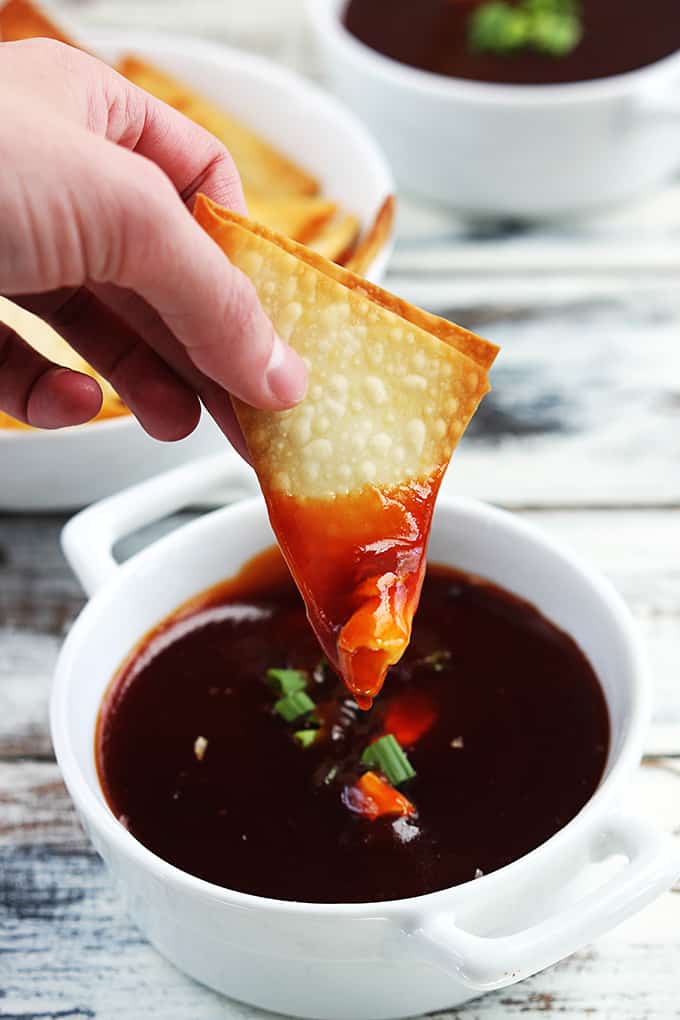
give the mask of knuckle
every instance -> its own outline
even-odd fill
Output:
[[[190,204],[198,192],[205,190],[213,200],[230,208],[239,206],[243,201],[242,186],[236,165],[230,153],[214,138],[210,137],[207,146],[205,165],[201,172],[182,192],[183,201]]]
[[[106,136],[118,144],[130,149],[134,149],[143,133],[147,122],[147,106],[144,96],[138,89],[134,88],[119,75],[106,80],[107,103],[106,101],[107,113]]]

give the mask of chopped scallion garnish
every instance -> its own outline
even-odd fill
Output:
[[[286,722],[292,722],[304,715],[306,715],[314,710],[315,705],[311,698],[303,691],[294,691],[278,700],[274,706],[274,711],[281,716]]]
[[[307,677],[306,673],[300,670],[283,668],[271,668],[267,670],[266,679],[269,686],[278,694],[283,696],[300,691],[305,689],[307,685]]]
[[[386,734],[367,747],[363,753],[361,759],[362,763],[377,769],[382,772],[393,786],[397,786],[409,779],[413,778],[416,774],[407,756],[396,739],[392,734]]]
[[[294,739],[304,748],[310,747],[315,741],[320,732],[319,729],[313,729],[305,729],[299,730],[294,733]]]
[[[518,3],[509,3],[505,0],[490,0],[475,7],[468,20],[468,44],[473,51],[488,51],[503,55],[511,54],[523,49],[532,50],[555,57],[564,57],[580,43],[583,32],[579,0],[522,0]]]

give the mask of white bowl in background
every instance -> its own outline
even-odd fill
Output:
[[[648,714],[649,691],[642,654],[629,613],[613,588],[574,556],[513,515],[471,500],[443,498],[436,507],[429,558],[485,576],[525,598],[576,639],[602,682],[611,719],[611,744],[604,780],[580,813],[543,845],[513,863],[472,882],[416,898],[364,904],[317,904],[267,899],[219,887],[179,870],[144,847],[116,820],[105,801],[95,768],[94,737],[99,704],[112,675],[144,634],[188,598],[226,578],[274,541],[263,501],[259,498],[231,505],[186,524],[118,567],[110,554],[116,539],[208,492],[230,475],[231,466],[217,456],[158,477],[83,511],[67,525],[62,536],[65,554],[91,597],[68,636],[57,663],[51,699],[51,733],[62,775],[92,842],[109,867],[139,927],[162,954],[198,981],[244,1002],[296,1016],[337,1020],[389,1020],[456,1006],[486,990],[506,986],[549,965],[607,931],[670,886],[680,872],[680,854],[674,842],[641,819],[624,814],[626,788],[639,761]],[[616,855],[625,855],[626,864],[611,872]]]
[[[643,68],[612,77],[558,85],[507,85],[456,79],[407,66],[374,51],[348,32],[341,21],[348,0],[308,0],[308,9],[330,85],[339,96],[362,117],[384,149],[401,188],[443,203],[470,215],[536,218],[592,211],[645,192],[680,168],[680,51]]]
[[[85,46],[111,63],[126,52],[142,56],[187,82],[236,115],[319,178],[324,193],[358,216],[363,226],[369,225],[386,196],[394,192],[393,180],[382,155],[361,122],[338,101],[302,77],[263,58],[199,39],[141,31],[88,30],[77,34]],[[184,441],[168,444],[152,440],[131,416],[55,431],[31,431],[0,429],[0,510],[59,510],[77,508],[183,461],[230,446],[206,413],[195,433]],[[381,281],[392,248],[389,242],[378,255],[365,276],[374,282]]]

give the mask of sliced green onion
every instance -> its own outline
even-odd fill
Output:
[[[474,9],[469,19],[468,40],[471,49],[477,51],[491,51],[501,54],[510,53],[527,45],[529,38],[529,20],[523,10],[501,1],[484,3]]]
[[[281,698],[275,703],[274,708],[275,713],[279,714],[286,722],[292,722],[298,718],[314,710],[315,705],[311,698],[303,691],[295,691]]]
[[[319,729],[304,729],[294,732],[294,739],[304,748],[308,748],[314,743],[319,733]]]
[[[577,15],[570,13],[547,12],[534,16],[531,26],[531,43],[535,49],[555,57],[565,56],[577,46],[582,37],[582,27]]]
[[[522,0],[518,3],[509,3],[504,0],[491,0],[476,6],[468,18],[468,46],[474,51],[488,51],[503,55],[511,54],[521,49],[533,50],[555,57],[564,57],[580,43],[583,33],[582,17],[580,0]]]
[[[335,764],[331,766],[323,780],[324,785],[330,785],[339,773],[339,766]]]
[[[409,779],[413,778],[416,774],[407,756],[396,739],[392,734],[386,734],[367,747],[364,751],[361,758],[362,763],[377,769],[382,772],[393,786],[397,786]]]
[[[278,694],[283,696],[300,691],[305,690],[307,683],[307,677],[306,673],[300,670],[279,668],[271,668],[267,670],[266,679],[269,686]]]

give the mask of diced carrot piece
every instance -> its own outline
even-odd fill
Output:
[[[362,775],[355,785],[345,788],[345,804],[353,811],[371,820],[387,815],[410,816],[415,814],[416,810],[412,803],[402,794],[389,784],[386,780],[376,773],[369,771]]]

